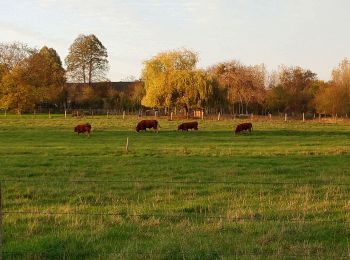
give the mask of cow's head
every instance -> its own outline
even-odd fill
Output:
[[[242,129],[241,125],[238,125],[235,130],[235,133],[238,133],[242,131]]]

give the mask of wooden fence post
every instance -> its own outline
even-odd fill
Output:
[[[272,114],[270,112],[269,114],[269,119],[273,118],[272,117]]]
[[[204,118],[204,110],[202,110],[201,117],[203,121]]]
[[[65,108],[64,114],[64,118],[67,118],[67,112]]]
[[[220,118],[221,113],[219,111],[217,120],[218,120],[219,122]]]
[[[287,114],[285,112],[285,116],[284,121],[287,122]]]
[[[129,138],[127,136],[126,143],[125,150],[127,154],[129,150],[128,151],[129,142]]]
[[[125,118],[125,109],[123,112],[123,121]]]
[[[304,113],[302,114],[303,118],[303,122],[305,122],[305,114]]]
[[[171,112],[170,116],[171,118],[171,122],[173,119],[173,112]]]

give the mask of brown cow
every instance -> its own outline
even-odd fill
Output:
[[[143,120],[139,122],[136,127],[136,131],[138,132],[142,130],[146,131],[147,128],[153,128],[157,133],[158,131],[158,125],[159,125],[157,120]]]
[[[237,126],[235,130],[235,134],[239,133],[243,131],[247,131],[251,132],[253,129],[252,123],[244,123],[237,125]]]
[[[183,123],[178,126],[178,130],[187,131],[189,130],[187,129],[191,129],[198,130],[198,122],[194,121],[195,122],[189,122]]]
[[[74,132],[77,132],[78,134],[87,132],[88,134],[89,135],[90,135],[91,127],[92,126],[88,123],[85,124],[79,125],[78,125],[74,128]]]

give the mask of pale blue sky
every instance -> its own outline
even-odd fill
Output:
[[[350,58],[350,1],[345,0],[204,0],[52,0],[0,0],[0,42],[17,41],[25,42],[32,46],[41,47],[45,45],[55,48],[63,60],[67,54],[69,46],[79,34],[95,34],[107,48],[109,56],[110,66],[109,78],[114,81],[121,80],[131,75],[139,77],[143,61],[164,50],[186,47],[198,52],[200,58],[199,67],[205,68],[216,63],[233,59],[237,59],[246,64],[256,64],[265,63],[268,70],[276,70],[280,64],[297,65],[310,69],[318,74],[320,79],[328,80],[334,67],[345,57]]]

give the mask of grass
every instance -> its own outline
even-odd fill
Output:
[[[0,117],[0,172],[2,181],[3,210],[4,256],[11,258],[78,258],[177,259],[250,258],[255,256],[292,257],[348,257],[350,253],[349,235],[350,215],[350,126],[348,122],[326,123],[253,119],[254,130],[252,134],[233,135],[233,126],[242,121],[227,120],[217,121],[199,120],[200,132],[174,132],[180,120],[171,121],[160,119],[161,131],[157,134],[152,132],[136,133],[134,128],[138,119],[131,116],[124,120],[120,117],[64,118],[55,115],[50,119],[43,115],[18,117],[9,115]],[[74,135],[73,128],[76,124],[90,122],[94,128],[91,137]],[[127,136],[130,142],[128,154],[124,151]]]

